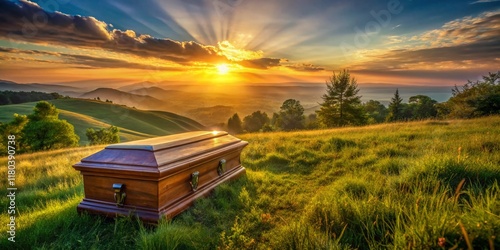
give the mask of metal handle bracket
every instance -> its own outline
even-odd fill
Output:
[[[112,187],[114,191],[114,198],[117,207],[123,207],[126,196],[126,193],[124,192],[125,186],[125,184],[118,183],[114,183],[112,186]]]

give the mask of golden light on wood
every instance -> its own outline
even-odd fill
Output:
[[[219,74],[223,75],[227,74],[230,70],[229,66],[226,64],[220,64],[216,66],[217,70]]]

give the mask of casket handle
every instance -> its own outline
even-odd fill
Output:
[[[123,207],[124,202],[126,197],[126,193],[124,192],[125,186],[125,184],[118,183],[114,183],[112,186],[112,187],[114,191],[114,198],[117,207]]]
[[[225,171],[226,161],[227,160],[224,159],[220,160],[218,165],[217,172],[219,176],[222,176],[223,175]]]
[[[198,187],[199,179],[199,172],[197,171],[191,174],[191,179],[190,186],[191,184],[192,191],[196,191]]]

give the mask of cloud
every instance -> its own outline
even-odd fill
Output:
[[[239,64],[245,67],[259,69],[268,69],[268,68],[280,66],[280,63],[281,59],[271,58],[258,58],[260,59],[244,60],[237,62]]]
[[[496,2],[500,1],[500,0],[479,0],[477,1],[469,3],[472,4],[485,3]]]
[[[100,48],[116,52],[132,54],[144,57],[155,57],[183,64],[188,64],[194,62],[214,62],[227,61],[226,57],[220,55],[218,49],[212,46],[205,46],[195,42],[181,42],[168,39],[155,38],[148,35],[136,35],[134,31],[108,30],[108,24],[93,17],[87,17],[67,15],[59,12],[49,13],[36,4],[25,0],[21,0],[17,3],[6,1],[0,1],[0,37],[35,43],[45,43],[88,48]]]
[[[9,48],[0,47],[0,52],[11,53],[14,51],[15,51],[15,49]]]
[[[396,45],[400,44],[399,49],[393,49],[385,51],[374,51],[370,53],[363,54],[364,61],[349,67],[353,73],[363,75],[365,79],[369,78],[373,81],[383,82],[388,81],[400,83],[427,84],[434,82],[444,85],[450,85],[463,83],[465,79],[474,79],[490,71],[497,71],[500,64],[500,12],[486,12],[474,17],[468,16],[445,23],[440,28],[424,32],[410,39],[394,37],[393,41],[389,44]]]
[[[178,71],[179,67],[171,67],[147,65],[114,58],[98,57],[86,55],[79,55],[63,53],[35,50],[23,50],[10,48],[0,47],[0,52],[5,52],[0,57],[5,60],[19,60],[20,58],[34,62],[49,63],[62,62],[73,65],[68,67],[88,68],[128,68],[152,70],[173,71]],[[58,59],[56,60],[48,60],[47,56],[51,56]],[[11,56],[7,56],[8,53],[15,54],[15,57]],[[38,58],[45,58],[44,60],[36,59]],[[42,56],[44,57],[37,57]]]
[[[62,41],[67,44],[81,46],[93,44],[102,44],[109,41],[110,37],[106,28],[107,24],[92,17],[70,16],[58,12],[54,13],[49,13],[40,8],[36,3],[21,0],[18,4],[8,1],[0,1],[0,14],[3,18],[0,19],[0,35],[6,37],[25,41],[58,42]]]
[[[300,63],[302,64],[296,64],[285,66],[287,67],[294,70],[298,71],[313,72],[321,71],[325,70],[325,68],[316,66],[312,64]]]
[[[172,67],[156,66],[148,65],[137,63],[129,62],[124,60],[109,58],[103,58],[83,55],[61,54],[61,56],[66,63],[78,65],[83,65],[87,68],[130,68],[151,70],[174,71],[178,71],[180,68]]]
[[[439,29],[435,29],[424,33],[411,39],[415,40],[419,40],[426,43],[430,46],[435,47],[440,47],[478,42],[490,39],[497,39],[500,35],[500,11],[494,12],[486,12],[475,17],[469,16],[451,21],[446,23]]]
[[[196,61],[216,63],[215,62],[227,61],[227,58],[219,54],[217,48],[213,46],[205,46],[192,41],[185,42],[181,42],[169,39],[161,39],[146,35],[136,36],[135,32],[129,30],[125,31],[117,30],[116,29],[111,32],[111,42],[107,43],[103,47],[110,50],[123,53],[129,53],[145,57],[154,57],[171,61],[183,64],[188,64]]]
[[[444,70],[453,70],[458,69],[467,70],[471,69],[482,70],[489,68],[493,69],[499,63],[500,53],[500,12],[486,12],[474,17],[466,17],[445,23],[441,28],[425,32],[420,35],[413,37],[412,41],[418,43],[412,48],[407,48],[387,51],[387,52],[369,56],[371,60],[357,65],[353,68],[360,70],[377,70],[386,72],[390,71],[392,72],[406,70],[425,70],[429,71]]]
[[[189,66],[200,65],[197,63],[235,63],[244,67],[263,70],[275,67],[284,66],[297,71],[306,71],[310,72],[323,70],[323,68],[308,64],[281,64],[282,59],[264,57],[264,52],[260,50],[249,50],[237,48],[228,41],[218,42],[216,46],[205,45],[192,41],[177,41],[166,38],[157,38],[147,34],[138,34],[132,30],[124,30],[114,29],[112,25],[90,16],[86,17],[77,15],[70,15],[58,12],[47,12],[36,3],[25,0],[15,1],[0,1],[0,39],[25,42],[55,46],[66,46],[71,48],[103,50],[113,52],[138,56],[144,58],[154,58]],[[91,68],[119,68],[126,67],[142,69],[148,69],[148,65],[112,58],[99,58],[87,55],[58,54],[62,58],[56,61]],[[24,54],[33,53],[41,55],[41,51],[34,51],[24,50]],[[178,67],[160,67],[164,70],[178,70]]]

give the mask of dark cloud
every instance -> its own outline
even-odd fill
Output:
[[[312,64],[294,64],[296,65],[292,65],[286,66],[289,68],[297,71],[314,72],[326,70],[322,67],[319,67]]]
[[[426,63],[454,62],[458,63],[462,61],[479,61],[482,63],[494,63],[498,57],[500,59],[500,33],[497,38],[489,40],[476,42],[463,45],[450,46],[415,50],[394,50],[380,56],[372,63],[384,67],[382,68],[393,67],[402,67],[406,64]]]
[[[247,60],[240,61],[237,63],[245,67],[251,68],[262,69],[267,69],[271,67],[281,66],[280,65],[280,63],[281,59],[271,58],[261,58],[257,59]]]
[[[104,58],[89,56],[81,55],[61,54],[63,60],[69,63],[79,65],[84,65],[88,68],[127,68],[142,69],[151,70],[174,71],[178,71],[179,68],[172,67],[156,66],[148,65],[137,63],[130,62],[123,60],[108,58]]]
[[[56,56],[60,55],[60,54],[56,52],[52,52],[36,50],[23,50],[12,48],[0,47],[0,52],[10,53],[21,54],[40,55],[47,55]]]
[[[160,39],[147,35],[136,36],[134,32],[129,30],[127,31],[113,30],[111,33],[112,38],[111,42],[105,45],[105,48],[123,53],[129,53],[145,57],[154,57],[185,64],[192,61],[217,62],[227,61],[226,58],[218,54],[218,50],[212,46],[205,46],[192,41],[186,42],[181,42],[168,39]]]
[[[0,47],[0,52],[10,53],[14,51],[15,51],[15,49],[9,48]]]
[[[105,44],[109,39],[109,35],[106,29],[107,24],[92,17],[71,16],[56,12],[52,13],[47,12],[40,8],[37,4],[23,0],[18,3],[7,1],[0,1],[0,36],[20,40],[32,42],[53,42],[79,46],[93,46]]]
[[[6,1],[0,1],[0,37],[36,43],[47,43],[80,47],[99,48],[146,57],[154,57],[185,64],[196,61],[209,62],[215,62],[228,61],[225,57],[218,54],[217,48],[210,46],[206,46],[193,42],[180,42],[168,39],[160,39],[145,35],[136,36],[133,31],[109,30],[107,24],[92,17],[72,16],[57,12],[51,13],[44,10],[34,3],[22,0],[17,3]]]
[[[15,54],[18,56],[16,57],[0,55],[0,58],[7,60],[19,60],[19,55],[40,56],[54,56],[59,58],[59,60],[67,64],[79,65],[73,67],[75,68],[128,68],[152,70],[173,71],[178,71],[179,67],[169,67],[154,65],[156,66],[137,63],[111,58],[97,57],[85,55],[78,55],[36,50],[24,50],[9,48],[0,47],[0,52]],[[36,59],[36,57],[30,57],[29,60],[33,62],[52,63],[58,62],[53,60],[44,60]]]

